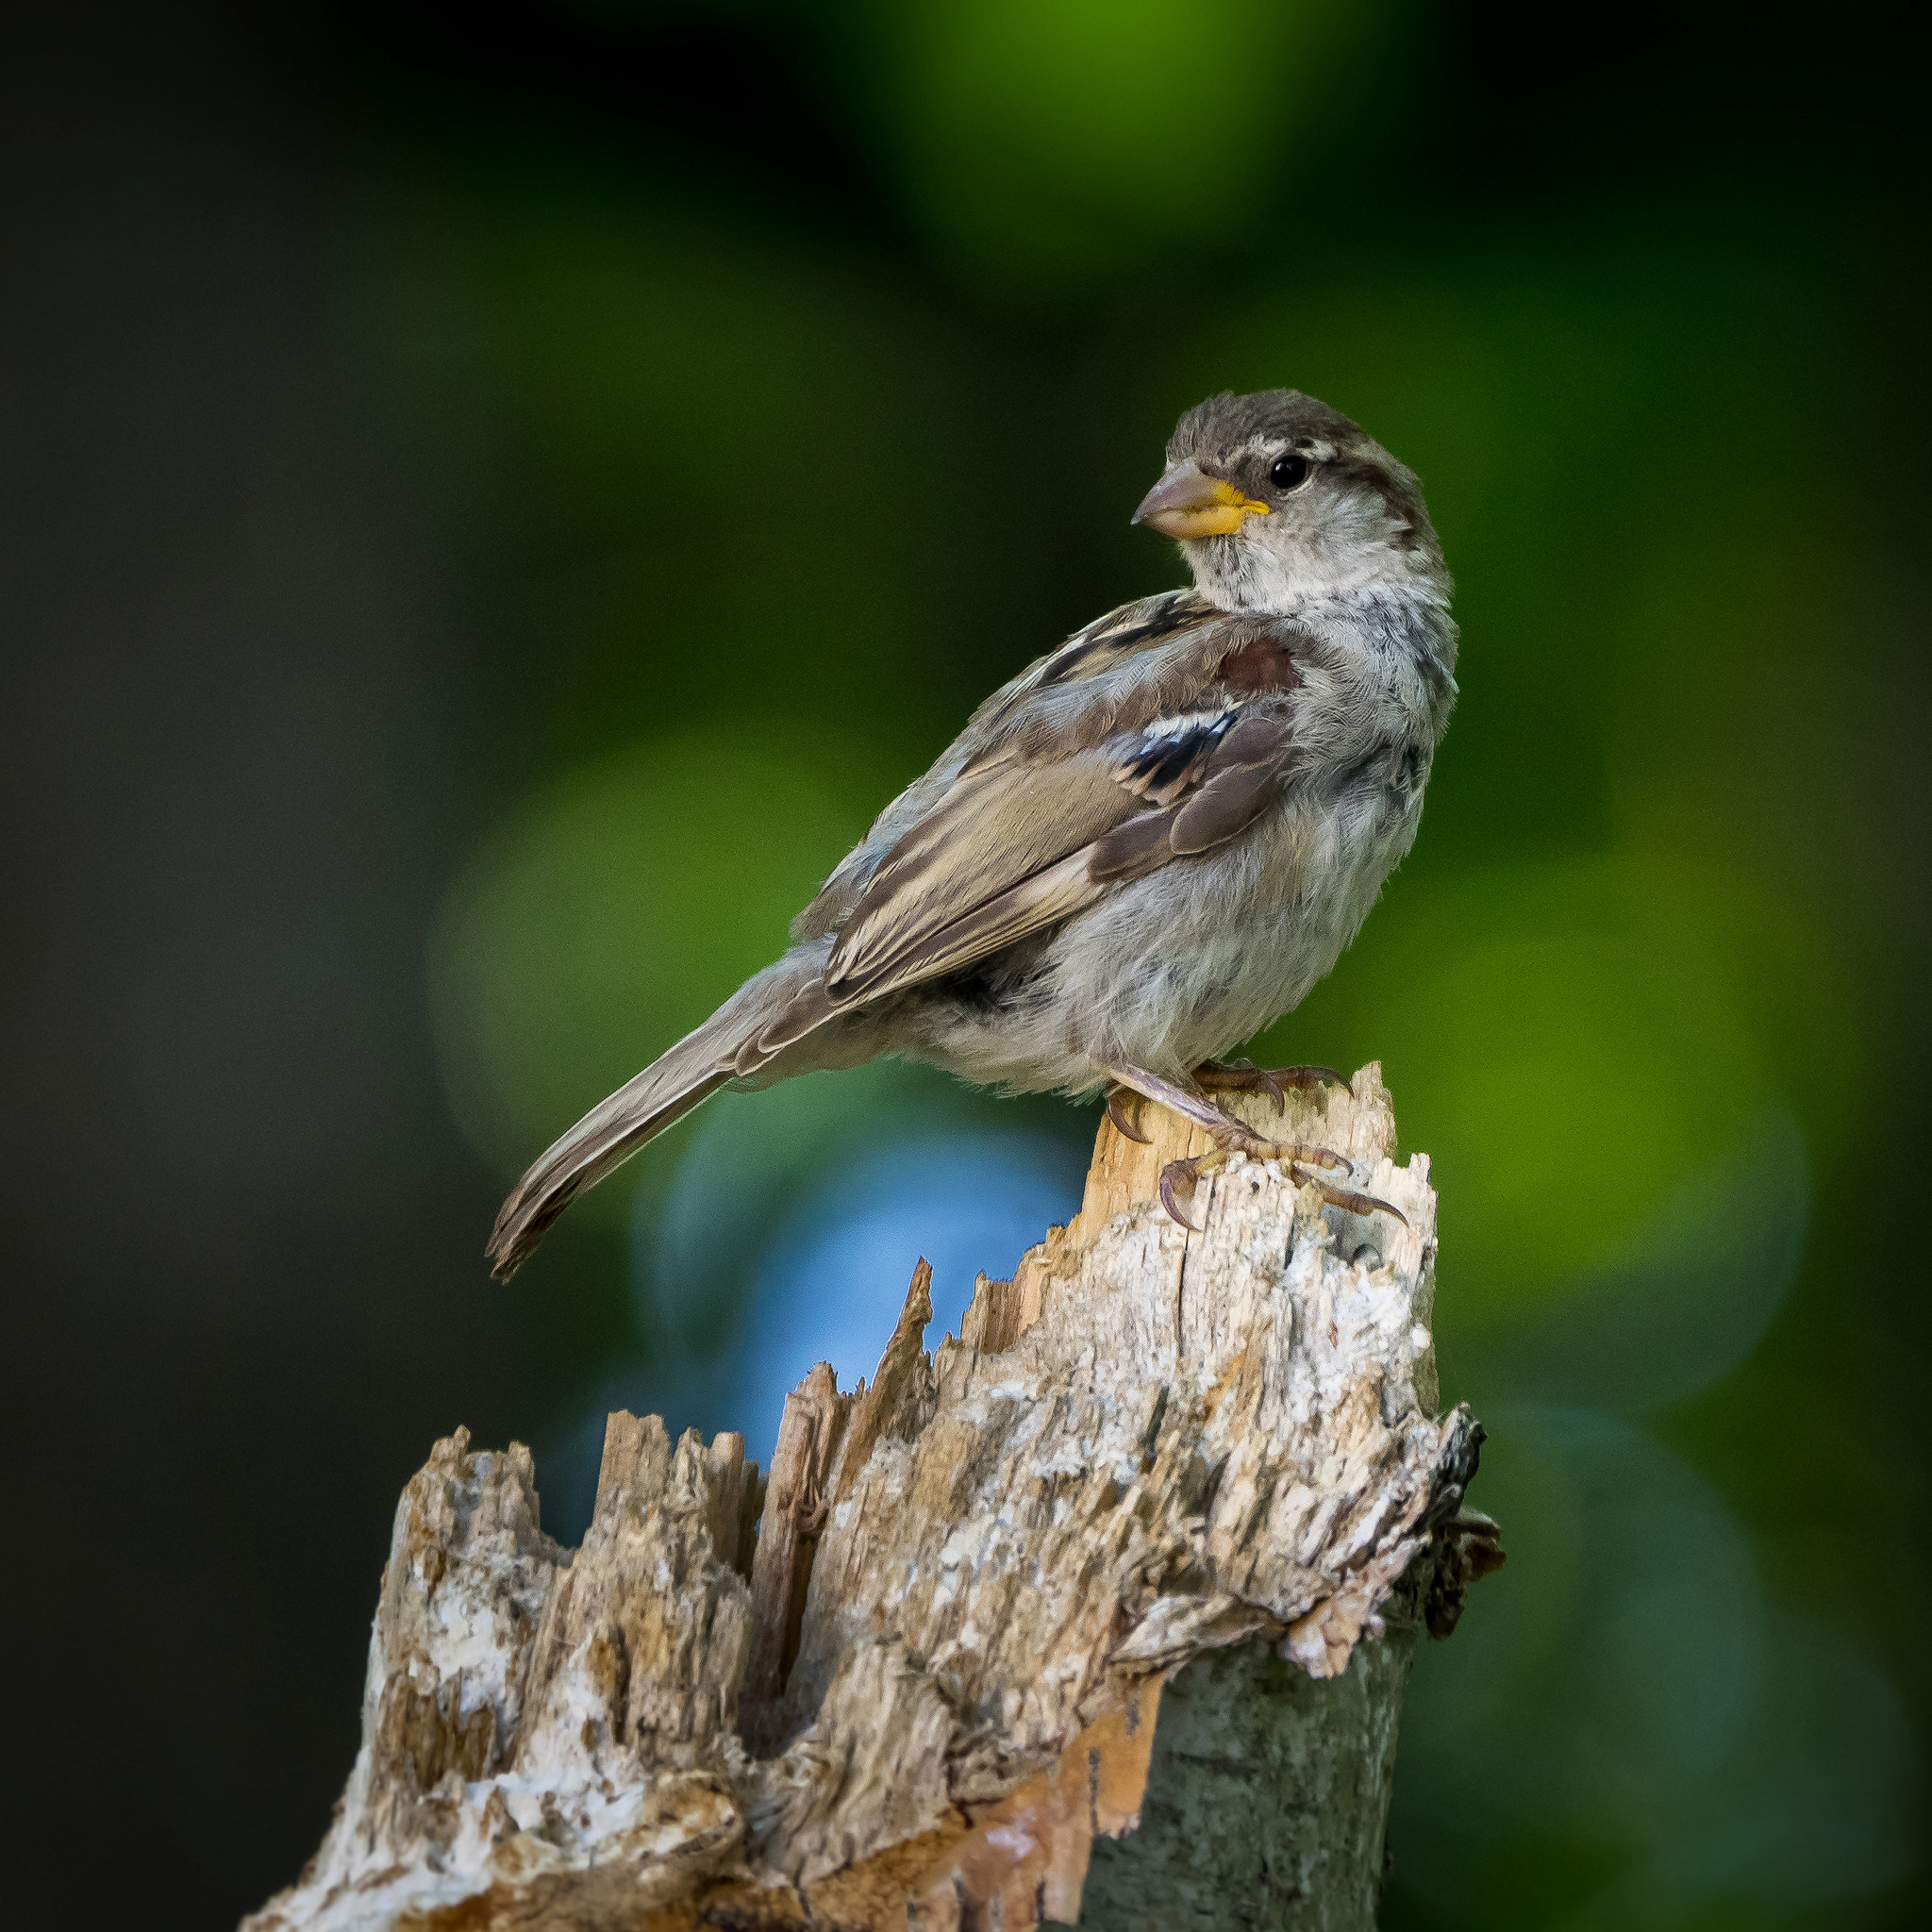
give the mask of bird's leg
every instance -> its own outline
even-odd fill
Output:
[[[1245,1059],[1231,1061],[1207,1060],[1194,1069],[1193,1079],[1205,1091],[1265,1092],[1272,1098],[1277,1114],[1286,1110],[1285,1089],[1309,1090],[1325,1081],[1348,1088],[1348,1076],[1326,1066],[1311,1065],[1264,1069]]]
[[[1181,1211],[1177,1193],[1183,1186],[1191,1191],[1203,1175],[1224,1166],[1234,1153],[1285,1162],[1297,1185],[1313,1185],[1327,1203],[1362,1214],[1385,1210],[1407,1225],[1406,1217],[1391,1203],[1328,1183],[1301,1165],[1307,1161],[1333,1171],[1349,1172],[1350,1162],[1333,1150],[1303,1143],[1269,1141],[1213,1104],[1205,1093],[1137,1068],[1111,1065],[1108,1070],[1114,1083],[1108,1093],[1109,1114],[1122,1091],[1134,1092],[1180,1115],[1208,1133],[1216,1144],[1208,1154],[1168,1163],[1159,1179],[1159,1194],[1164,1208],[1174,1221],[1195,1232],[1202,1230]]]

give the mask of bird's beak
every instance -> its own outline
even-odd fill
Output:
[[[1225,480],[1209,476],[1191,460],[1173,466],[1140,505],[1131,521],[1182,540],[1233,533],[1247,515],[1269,515],[1269,506],[1249,498]]]

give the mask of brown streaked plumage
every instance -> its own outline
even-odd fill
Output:
[[[1283,391],[1215,398],[1183,418],[1169,447],[1169,468],[1136,517],[1181,538],[1196,586],[1124,607],[1092,623],[991,696],[930,771],[892,803],[793,924],[791,950],[541,1156],[504,1205],[489,1247],[497,1273],[512,1273],[573,1196],[723,1086],[749,1086],[890,1054],[919,1058],[1007,1091],[1132,1091],[1200,1121],[1223,1151],[1163,1186],[1168,1201],[1231,1150],[1325,1165],[1323,1149],[1272,1147],[1214,1106],[1195,1074],[1240,1082],[1220,1057],[1299,1000],[1347,943],[1414,833],[1433,751],[1453,702],[1456,641],[1446,572],[1414,477],[1352,423],[1310,397]],[[1335,1204],[1360,1212],[1366,1197],[1296,1168]]]

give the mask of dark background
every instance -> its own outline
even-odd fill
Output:
[[[6,666],[8,1386],[14,1477],[14,1881],[44,1882],[52,1923],[222,1924],[295,1875],[353,1757],[366,1634],[396,1492],[441,1432],[534,1441],[552,1529],[580,1531],[602,1410],[620,1404],[769,1439],[776,1395],[818,1354],[865,1369],[922,1248],[941,1259],[941,1315],[1066,1208],[1092,1113],[985,1100],[891,1068],[721,1102],[574,1212],[510,1291],[486,1281],[479,1248],[504,1185],[552,1135],[767,959],[819,875],[993,684],[1099,609],[1177,580],[1173,550],[1125,525],[1178,411],[1220,387],[1304,386],[1358,417],[1422,474],[1460,586],[1464,687],[1418,846],[1352,955],[1263,1051],[1349,1065],[1378,1056],[1443,1191],[1443,1378],[1491,1427],[1480,1493],[1513,1551],[1451,1644],[1423,1657],[1405,1726],[1385,1923],[1396,1927],[1902,1925],[1925,1922],[1919,1786],[1926,1731],[1927,1005],[1926,169],[1914,62],[1859,8],[1721,25],[1674,7],[1588,14],[1402,3],[1183,10],[1127,0],[582,5],[58,11],[8,27],[0,542]]]

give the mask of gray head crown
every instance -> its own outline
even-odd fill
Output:
[[[1309,446],[1318,441],[1332,448],[1364,439],[1359,425],[1322,401],[1295,390],[1278,389],[1240,395],[1225,391],[1198,404],[1180,418],[1166,449],[1169,463],[1222,456],[1251,442],[1266,441]]]

